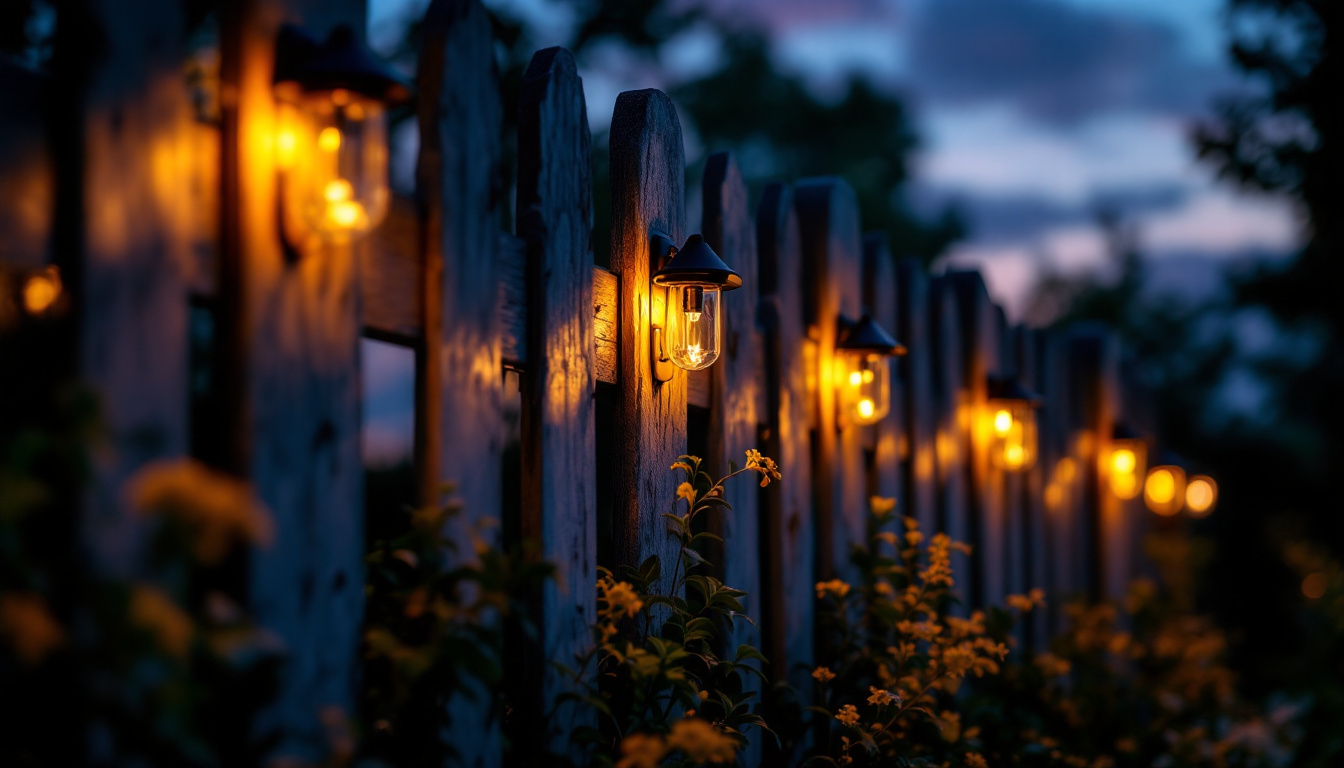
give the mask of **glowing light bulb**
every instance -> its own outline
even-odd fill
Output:
[[[1146,492],[1153,501],[1160,504],[1168,504],[1175,496],[1175,483],[1171,473],[1164,469],[1158,469],[1151,474],[1147,481]]]
[[[46,310],[56,301],[62,289],[59,273],[54,266],[40,274],[34,275],[25,282],[23,289],[23,300],[26,311],[32,315],[38,315]]]
[[[850,386],[857,387],[863,383],[863,375],[858,371],[854,371],[849,374],[849,382]]]
[[[1198,476],[1191,479],[1187,485],[1185,495],[1186,506],[1192,516],[1197,517],[1203,517],[1210,512],[1216,500],[1216,484],[1208,477]]]
[[[335,152],[339,150],[342,142],[342,137],[339,129],[329,126],[321,130],[318,137],[318,145],[321,150],[328,152]]]
[[[996,433],[1001,436],[1007,435],[1011,429],[1013,420],[1011,413],[1007,410],[998,410],[994,417],[994,428]]]
[[[295,159],[295,155],[297,140],[293,130],[289,129],[284,129],[277,135],[276,142],[277,164],[282,168],[287,169],[293,166]]]
[[[1121,449],[1114,452],[1112,456],[1112,468],[1115,473],[1122,475],[1132,474],[1136,466],[1136,457],[1132,451],[1125,449]]]
[[[865,419],[869,419],[873,417],[876,411],[875,405],[872,399],[868,398],[863,398],[858,404],[857,409],[860,416]]]
[[[324,196],[327,201],[334,203],[350,200],[353,194],[353,189],[350,183],[343,179],[337,179],[328,183],[325,187],[324,192]]]
[[[359,203],[348,201],[339,201],[330,203],[328,211],[329,218],[334,225],[340,228],[347,229],[355,227],[362,219],[364,215],[363,207]]]
[[[1016,443],[1010,443],[1005,447],[1004,456],[1004,460],[1007,468],[1013,469],[1021,467],[1024,461],[1025,453],[1023,446]]]

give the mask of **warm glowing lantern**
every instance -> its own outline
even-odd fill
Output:
[[[1162,516],[1173,516],[1180,512],[1185,503],[1186,481],[1184,469],[1174,463],[1167,462],[1149,469],[1144,486],[1144,496],[1145,502],[1151,511]]]
[[[398,73],[374,57],[347,26],[338,26],[324,43],[318,44],[291,27],[283,30],[278,43],[275,91],[279,104],[275,150],[276,163],[282,174],[282,192],[287,232],[313,232],[326,241],[346,242],[370,231],[386,216],[390,203],[386,107],[409,100],[411,91]]]
[[[866,315],[855,323],[841,322],[843,336],[837,345],[837,358],[840,395],[839,403],[854,423],[865,425],[876,423],[886,416],[890,409],[890,357],[906,354],[906,349],[870,316]]]
[[[1142,480],[1145,476],[1147,450],[1145,441],[1124,425],[1117,424],[1114,429],[1109,455],[1107,456],[1106,467],[1112,492],[1120,499],[1132,499],[1138,496],[1142,489]]]
[[[987,411],[990,421],[990,458],[994,466],[1012,472],[1026,471],[1035,465],[1037,453],[1037,427],[1035,410],[1042,405],[1042,397],[1023,386],[1015,375],[989,375],[988,380],[988,396]]]
[[[686,370],[699,370],[709,367],[719,356],[722,324],[720,303],[722,292],[742,287],[741,277],[724,263],[699,234],[690,236],[680,250],[673,247],[670,240],[659,234],[654,234],[654,247],[671,258],[652,276],[653,285],[667,289],[665,326],[654,328],[656,339],[661,337],[661,342],[654,345],[656,363],[668,361]]]
[[[1217,503],[1217,483],[1209,476],[1197,475],[1190,478],[1185,488],[1185,506],[1191,517],[1203,517],[1209,514]]]

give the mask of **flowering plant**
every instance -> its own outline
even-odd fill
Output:
[[[670,467],[685,477],[677,489],[674,510],[663,515],[679,549],[665,595],[658,591],[664,564],[654,555],[636,567],[599,568],[598,609],[594,648],[569,671],[578,690],[577,696],[600,714],[598,763],[626,768],[733,762],[749,738],[748,726],[767,733],[766,723],[753,708],[760,696],[748,682],[748,676],[764,677],[756,665],[766,660],[756,648],[743,644],[732,650],[723,647],[729,629],[735,621],[748,621],[742,601],[746,593],[723,583],[699,548],[720,538],[699,528],[700,517],[712,511],[732,511],[723,494],[724,484],[742,474],[755,473],[764,487],[781,476],[774,461],[751,449],[745,465],[716,480],[702,469],[702,459],[684,454]],[[596,686],[582,672],[591,666],[599,673]]]
[[[872,498],[866,546],[856,547],[851,559],[859,574],[857,586],[836,578],[816,585],[821,630],[819,656],[831,661],[814,669],[817,703],[809,711],[825,735],[805,764],[812,766],[880,765],[936,765],[952,759],[970,768],[985,768],[976,728],[963,726],[956,696],[966,678],[997,675],[1013,641],[1009,632],[1016,617],[1043,604],[1042,592],[1009,596],[1009,607],[957,617],[951,553],[970,549],[939,532],[926,542],[916,520],[896,514],[894,499]]]

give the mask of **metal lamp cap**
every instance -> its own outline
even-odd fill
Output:
[[[652,277],[653,284],[661,286],[693,285],[716,286],[725,291],[739,288],[743,285],[740,275],[726,265],[705,241],[702,235],[695,234],[688,237],[683,247],[660,269]]]
[[[839,350],[854,352],[869,352],[891,356],[906,355],[907,349],[869,315],[864,315],[858,321],[851,324],[837,346]]]

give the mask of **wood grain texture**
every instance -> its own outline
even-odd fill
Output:
[[[897,320],[894,328],[898,339],[907,344],[908,353],[896,361],[897,378],[900,382],[906,417],[902,439],[901,459],[903,471],[902,501],[905,513],[916,518],[925,532],[939,530],[937,501],[936,456],[937,409],[933,389],[933,342],[928,314],[929,281],[922,263],[913,259],[902,259],[897,264]]]
[[[622,92],[615,105],[610,136],[611,211],[611,267],[619,279],[618,397],[616,405],[617,455],[622,457],[615,474],[613,525],[619,561],[637,565],[653,554],[662,558],[664,581],[670,579],[677,551],[660,514],[671,509],[679,477],[668,468],[686,448],[686,374],[678,368],[669,382],[656,382],[651,371],[651,321],[662,314],[663,291],[651,292],[650,230],[657,229],[679,244],[684,238],[684,152],[680,126],[672,101],[659,90]]]
[[[52,253],[57,263],[78,261],[64,276],[74,292],[79,374],[94,386],[100,398],[108,449],[94,452],[83,534],[93,556],[121,573],[131,572],[138,551],[139,527],[128,508],[123,486],[127,479],[151,460],[185,455],[188,445],[187,281],[191,273],[187,169],[190,165],[188,96],[179,79],[185,48],[185,21],[179,9],[159,9],[151,2],[132,3],[90,2],[84,10],[92,35],[101,42],[96,63],[88,69],[82,97],[83,123],[66,134],[78,147],[53,146],[52,151],[84,162],[71,196],[82,201],[82,238],[75,253]],[[23,235],[12,244],[24,250],[39,246],[43,216],[33,207],[51,204],[41,198],[7,209],[7,225]],[[22,160],[12,193],[39,191],[45,183],[43,148],[20,139],[12,150],[33,152]],[[36,252],[11,254],[25,261],[46,261],[45,247]],[[5,87],[19,88],[17,78]]]
[[[537,621],[541,634],[541,697],[547,725],[547,741],[556,753],[566,749],[567,736],[577,727],[597,725],[590,713],[570,703],[557,709],[557,698],[574,685],[557,673],[549,662],[569,664],[592,644],[590,626],[596,620],[596,479],[593,393],[596,367],[593,301],[591,142],[582,84],[570,52],[552,47],[535,54],[524,76],[519,105],[519,178],[517,192],[517,233],[526,246],[526,301],[528,326],[522,419],[522,532],[525,538],[542,542],[541,556],[556,566],[556,580],[544,586]]]
[[[531,321],[529,307],[527,244],[522,238],[500,232],[496,255],[497,271],[499,284],[497,313],[500,329],[500,353],[504,366],[520,369],[526,365],[528,352],[531,347],[529,340]]]
[[[703,178],[703,233],[706,241],[727,265],[741,275],[744,288],[723,294],[721,356],[706,372],[712,378],[707,458],[713,474],[727,473],[730,462],[744,467],[746,450],[758,447],[757,390],[764,385],[757,367],[756,332],[758,268],[756,234],[745,182],[732,155],[722,151],[709,156]],[[724,498],[733,508],[713,514],[708,523],[723,539],[720,563],[724,584],[747,591],[746,613],[754,624],[735,620],[725,648],[732,654],[740,644],[760,645],[760,536],[758,503],[761,495],[756,475],[742,476],[724,488]],[[765,733],[753,728],[747,735],[751,741],[741,757],[749,766],[760,762]],[[759,690],[759,681],[751,676],[746,683],[748,689]]]
[[[1026,536],[1026,495],[1029,482],[1029,472],[1001,472],[1003,492],[1004,528],[1005,532],[1003,546],[1005,571],[1004,580],[1004,591],[1010,594],[1023,594],[1027,591],[1026,566],[1027,547]],[[995,336],[1000,342],[999,363],[998,367],[1001,372],[1009,372],[1022,378],[1020,357],[1024,352],[1020,335],[1007,322],[1006,313],[997,305],[994,309],[995,321]],[[1022,637],[1023,628],[1018,627],[1018,636]]]
[[[427,290],[440,292],[427,302],[423,392],[427,411],[420,416],[436,434],[423,483],[439,479],[454,482],[465,512],[454,523],[450,535],[460,542],[470,541],[469,527],[500,515],[503,447],[502,368],[498,307],[500,286],[496,253],[500,238],[502,112],[489,16],[478,0],[435,0],[426,12],[418,82],[421,147],[418,174],[423,211],[423,241]],[[472,701],[462,696],[451,704],[452,729],[446,736],[459,752],[461,764],[472,766],[498,765],[500,760],[495,707],[487,694]]]
[[[970,542],[977,555],[972,559],[970,597],[972,605],[1001,604],[1006,593],[1007,560],[1006,555],[1008,529],[1005,506],[1004,473],[990,465],[987,408],[987,375],[999,372],[1001,341],[996,313],[982,278],[977,271],[954,271],[947,274],[957,311],[960,329],[963,378],[966,396],[960,421],[959,437],[965,461]]]
[[[273,0],[230,9],[221,23],[224,88],[237,94],[236,103],[226,98],[221,154],[224,182],[221,200],[221,296],[234,390],[239,415],[235,458],[275,517],[275,546],[252,557],[249,576],[253,615],[282,638],[287,650],[280,696],[261,724],[278,726],[283,737],[276,756],[320,761],[330,745],[319,715],[325,707],[352,708],[363,599],[363,477],[360,453],[360,320],[357,258],[351,247],[313,246],[301,252],[287,249],[279,238],[276,165],[272,150],[276,116],[272,85],[275,37],[281,23],[301,20],[311,33],[321,36],[339,22],[363,29],[363,4],[353,0],[330,3]]]
[[[369,335],[391,341],[412,344],[420,344],[423,318],[422,259],[420,250],[418,209],[414,198],[394,194],[386,221],[369,235],[367,247],[359,248],[363,327]]]
[[[852,188],[840,178],[826,177],[799,181],[794,190],[804,261],[805,289],[809,296],[809,335],[816,341],[817,421],[813,484],[816,500],[817,572],[819,578],[838,576],[852,581],[856,574],[849,562],[851,547],[864,541],[867,501],[861,428],[841,420],[836,403],[836,347],[840,314],[856,321],[861,313],[862,248],[857,203]]]
[[[930,346],[933,352],[933,399],[936,413],[934,445],[939,525],[954,541],[968,542],[970,538],[970,521],[968,517],[968,491],[965,467],[967,460],[961,438],[960,416],[965,412],[969,396],[966,389],[959,322],[952,288],[948,276],[939,276],[930,281],[928,310]],[[976,559],[955,551],[952,555],[952,565],[957,582],[957,590],[964,603],[969,598],[973,584],[971,563]]]
[[[615,274],[599,266],[594,266],[592,291],[594,320],[596,378],[599,382],[613,384],[617,383],[619,328],[619,281]]]
[[[902,483],[899,447],[906,419],[902,382],[892,373],[898,360],[890,357],[887,362],[891,385],[889,414],[878,423],[865,428],[865,446],[869,452],[868,480],[867,484],[869,493],[900,501]],[[897,291],[894,262],[883,233],[872,233],[864,237],[862,290],[864,311],[871,314],[882,327],[893,333],[897,322]],[[910,514],[910,510],[902,506],[897,509],[902,514]]]
[[[761,450],[780,464],[785,478],[768,489],[762,499],[764,599],[765,653],[772,661],[772,678],[787,681],[799,691],[800,701],[811,701],[812,688],[814,584],[814,531],[808,384],[809,362],[803,348],[807,342],[802,310],[804,289],[801,238],[790,186],[778,183],[767,184],[757,211],[759,267],[760,320],[764,330],[766,408],[764,414],[766,441]]]

